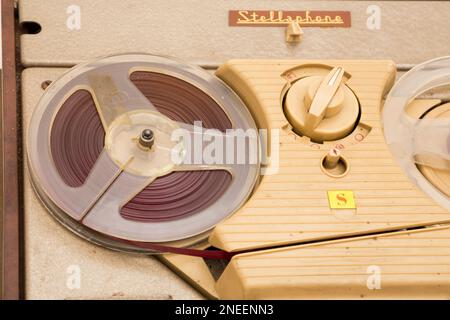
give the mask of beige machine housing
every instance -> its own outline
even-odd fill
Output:
[[[447,29],[450,18],[450,3],[446,1],[332,1],[252,0],[205,1],[155,0],[150,1],[130,0],[98,0],[94,3],[89,0],[18,0],[19,21],[26,24],[32,22],[37,23],[41,29],[38,34],[25,34],[21,36],[21,60],[25,66],[69,66],[101,56],[133,52],[141,52],[172,56],[204,66],[215,67],[230,59],[254,59],[258,58],[283,59],[295,58],[310,59],[391,59],[402,65],[416,64],[449,53],[447,34],[442,31]],[[302,25],[303,35],[300,43],[286,43],[286,25],[263,27],[247,26],[243,27],[229,26],[229,10],[269,10],[338,11],[349,11],[352,23],[349,28],[333,27],[321,28]]]
[[[341,140],[316,143],[306,137],[295,134],[286,118],[280,105],[280,95],[287,80],[279,75],[289,69],[289,77],[295,79],[306,75],[323,72],[321,68],[307,71],[293,67],[320,61],[263,61],[234,60],[218,69],[217,74],[239,93],[258,122],[266,124],[269,129],[280,129],[279,161],[277,174],[264,176],[257,190],[241,210],[215,228],[210,240],[213,245],[228,251],[239,251],[357,234],[371,232],[399,229],[405,226],[429,225],[449,221],[450,213],[437,205],[413,184],[397,165],[384,141],[381,120],[381,99],[395,79],[395,65],[389,61],[326,61],[327,65],[343,67],[352,76],[347,82],[359,100],[361,113],[358,125],[352,133]],[[321,168],[321,161],[331,148],[340,148],[350,168],[346,175],[338,178],[324,174]],[[356,204],[355,208],[334,209],[330,205],[327,191],[352,191]]]
[[[41,83],[55,80],[71,66],[98,56],[130,52],[142,52],[173,56],[204,66],[219,77],[238,93],[252,113],[259,127],[279,130],[279,163],[275,162],[274,148],[266,169],[274,173],[263,176],[251,199],[233,216],[216,227],[207,242],[199,246],[202,250],[210,245],[232,252],[253,251],[235,255],[217,282],[202,259],[175,255],[164,255],[157,258],[113,252],[93,245],[77,237],[53,220],[32,190],[24,165],[25,294],[27,299],[125,299],[129,298],[146,299],[255,298],[447,298],[450,287],[450,247],[448,226],[426,228],[416,231],[393,232],[403,229],[450,223],[450,213],[437,205],[412,183],[396,164],[384,141],[380,114],[384,96],[395,81],[396,65],[390,60],[347,60],[352,59],[392,59],[403,68],[449,52],[447,35],[443,32],[450,18],[450,2],[436,1],[301,1],[248,0],[244,1],[117,1],[20,0],[18,5],[20,23],[37,22],[42,29],[39,33],[21,35],[21,60],[26,68],[21,77],[23,134],[25,144],[30,116],[44,90]],[[306,76],[325,76],[334,67],[342,67],[348,74],[345,84],[355,93],[360,111],[353,130],[336,141],[315,142],[294,132],[283,107],[284,99],[290,83]],[[227,22],[229,9],[262,9],[273,10],[349,10],[352,18],[351,28],[303,28],[302,42],[286,43],[284,27],[229,27]],[[329,191],[351,191],[357,207],[349,209],[331,209],[328,196]],[[342,174],[329,174],[323,164],[330,151],[337,147],[346,167]],[[74,10],[77,5],[81,10],[81,29],[68,29],[67,22]],[[375,5],[382,11],[380,29],[367,27]],[[376,280],[368,285],[367,278],[381,271],[381,291]],[[71,275],[80,271],[81,285],[71,282]],[[159,261],[163,262],[197,289],[195,290]],[[423,17],[429,17],[433,22],[424,22]],[[421,44],[417,51],[411,44]]]
[[[433,299],[450,299],[450,277],[449,268],[450,256],[449,225],[412,231],[399,232],[297,246],[239,255],[233,258],[217,284],[217,290],[221,298],[228,299]]]

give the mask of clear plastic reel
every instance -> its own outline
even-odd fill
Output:
[[[421,165],[440,170],[450,170],[450,118],[420,119],[414,118],[407,114],[406,108],[410,102],[420,95],[432,89],[450,84],[450,57],[444,57],[420,64],[412,69],[400,78],[388,95],[383,110],[383,123],[385,139],[392,153],[400,165],[415,184],[446,209],[450,210],[450,199],[433,185],[429,180],[422,175],[417,165]]]
[[[207,231],[239,208],[248,198],[259,176],[259,162],[245,165],[198,163],[173,163],[173,153],[175,149],[184,157],[190,157],[195,150],[182,145],[177,150],[171,138],[172,130],[183,129],[192,137],[200,134],[203,140],[212,140],[206,135],[222,135],[225,139],[227,134],[220,132],[198,132],[193,125],[174,121],[161,114],[143,94],[130,82],[129,75],[135,71],[145,71],[161,73],[181,79],[199,88],[215,100],[225,112],[235,128],[256,130],[256,126],[249,112],[236,94],[222,82],[201,68],[169,58],[142,54],[131,54],[104,58],[75,67],[49,86],[35,109],[30,124],[28,140],[28,161],[33,185],[46,206],[55,217],[75,232],[92,241],[115,249],[137,251],[141,250],[115,240],[164,243],[179,246],[185,246],[204,238]],[[227,170],[232,176],[231,185],[215,203],[201,212],[175,220],[150,223],[126,220],[119,213],[120,208],[155,179],[174,171],[193,171],[197,170]],[[88,90],[92,95],[105,131],[105,147],[84,184],[79,189],[66,185],[53,164],[49,141],[52,123],[61,105],[71,94],[80,89]],[[151,127],[155,136],[155,143],[151,151],[140,149],[137,140],[141,131]]]

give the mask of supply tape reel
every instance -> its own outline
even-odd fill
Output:
[[[400,78],[387,97],[383,112],[383,123],[385,138],[393,155],[412,181],[444,208],[450,210],[450,103],[446,102],[435,104],[428,110],[418,117],[411,116],[407,111],[408,107],[420,95],[430,90],[450,85],[450,57],[444,57],[418,65]]]
[[[227,129],[257,130],[250,114],[238,96],[222,82],[203,69],[166,57],[138,54],[129,54],[104,58],[75,67],[50,85],[40,100],[32,116],[28,137],[28,158],[31,180],[36,192],[52,215],[74,232],[93,242],[113,249],[137,252],[155,252],[154,248],[141,245],[147,243],[177,247],[186,247],[205,239],[210,229],[235,211],[247,200],[257,181],[259,174],[259,159],[254,163],[237,164],[197,162],[191,160],[209,146],[206,142],[194,147],[185,140],[174,141],[172,134],[178,129],[183,129],[193,141],[209,141],[218,136],[228,138]],[[194,121],[201,121],[204,129],[218,129],[198,132],[193,125]],[[181,164],[173,161],[174,150],[184,160]]]

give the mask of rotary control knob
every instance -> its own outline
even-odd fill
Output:
[[[335,67],[326,76],[309,76],[298,80],[292,84],[285,97],[284,104],[284,110],[287,118],[296,133],[308,137],[315,142],[332,141],[342,139],[352,132],[357,124],[360,110],[358,100],[354,93],[345,83],[348,77],[344,77],[345,73],[343,67]]]

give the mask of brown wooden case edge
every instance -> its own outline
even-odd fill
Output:
[[[2,79],[2,98],[1,139],[0,143],[1,157],[1,193],[2,216],[3,220],[2,227],[2,275],[2,287],[1,298],[7,300],[21,299],[20,288],[21,283],[20,260],[20,218],[19,183],[18,142],[19,136],[18,129],[18,115],[16,89],[15,30],[14,7],[14,0],[1,0],[2,27],[3,70]]]

